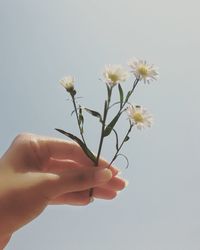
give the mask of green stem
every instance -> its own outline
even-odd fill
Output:
[[[106,121],[107,115],[109,108],[111,99],[112,89],[113,88],[112,86],[109,92],[108,90],[107,108],[105,103],[104,110],[104,114],[102,123],[102,127],[100,140],[98,153],[97,155],[96,164],[95,163],[96,167],[98,164],[101,151],[103,143],[104,137],[103,133],[104,133]],[[118,120],[123,112],[123,109],[124,107],[127,103],[130,97],[134,91],[140,79],[138,78],[136,78],[133,84],[133,86],[130,92],[130,95],[126,98],[124,102],[121,106],[116,116],[118,116]]]
[[[81,137],[85,145],[86,145],[86,143],[83,135],[82,128],[81,130],[79,119],[78,112],[75,100],[74,95],[71,94],[72,100],[74,107],[75,112],[78,125]]]
[[[137,85],[140,80],[139,78],[136,78],[133,84],[133,86],[128,97],[126,98],[121,108],[120,107],[120,112],[122,110],[127,103],[129,99],[133,93]]]
[[[109,167],[110,167],[117,157],[118,154],[124,144],[127,139],[127,137],[130,133],[133,127],[133,124],[130,124],[130,127],[125,136],[122,142],[116,152],[114,156],[109,165]]]
[[[100,154],[101,154],[101,150],[103,145],[104,135],[104,130],[105,130],[107,114],[110,106],[111,97],[112,91],[112,86],[109,92],[109,88],[108,90],[108,98],[106,102],[105,101],[104,110],[102,125],[100,141],[99,146],[98,152],[97,154],[95,166],[98,166]],[[134,82],[132,89],[130,93],[130,95],[125,101],[118,112],[119,117],[120,117],[123,111],[122,111],[124,107],[128,101],[138,83],[140,79],[136,79]],[[131,125],[125,137],[112,160],[108,167],[110,167],[110,166],[116,158],[126,139],[131,130],[133,125]],[[93,195],[93,189],[92,187],[89,191],[89,197],[91,198]]]
[[[129,92],[130,94],[128,95],[127,93],[127,96],[123,104],[119,106],[121,107],[120,108],[116,116],[114,117],[117,117],[116,123],[117,122],[121,115],[124,111],[123,109],[128,102],[128,101],[130,97],[133,93],[137,85],[140,80],[139,78],[136,78],[133,84],[133,86],[130,92]]]
[[[108,88],[108,94],[107,101],[105,101],[104,107],[104,111],[102,125],[100,140],[99,145],[96,161],[95,167],[96,166],[98,166],[100,156],[103,144],[104,138],[104,132],[106,124],[106,120],[110,104],[111,100],[112,91],[113,87],[111,87],[110,90]]]

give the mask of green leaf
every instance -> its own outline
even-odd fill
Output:
[[[124,140],[124,142],[126,142],[131,138],[128,136],[126,136]]]
[[[125,104],[127,102],[130,97],[132,93],[132,91],[128,91],[125,101]]]
[[[120,107],[122,107],[124,98],[123,90],[120,84],[118,84],[118,88],[120,97]]]
[[[84,119],[82,112],[82,108],[83,107],[79,106],[79,111],[78,118],[79,126],[80,124],[81,133],[83,133],[83,129]]]
[[[121,103],[119,102],[121,101],[119,101],[114,103],[108,108],[110,109],[116,105]]]
[[[105,137],[109,135],[113,129],[119,118],[121,114],[122,113],[118,113],[113,119],[106,127],[103,134],[104,136]]]
[[[86,111],[95,117],[99,118],[99,119],[102,124],[102,117],[100,113],[94,110],[88,109],[89,108],[84,108],[85,112]]]
[[[108,95],[109,98],[111,96],[112,88],[107,84],[106,83]]]
[[[78,143],[80,147],[81,147],[84,152],[88,157],[89,158],[95,163],[96,163],[96,157],[94,155],[82,141],[82,140],[77,137],[74,135],[70,133],[60,129],[55,128],[55,130],[56,130],[61,133],[73,140],[77,143]]]
[[[116,140],[116,149],[118,152],[119,148],[119,140],[118,135],[115,129],[113,129],[114,134],[115,132]]]
[[[75,111],[74,109],[71,113],[71,117],[75,112]]]

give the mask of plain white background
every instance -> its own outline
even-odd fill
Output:
[[[75,0],[28,0],[0,0],[0,111],[1,115],[0,130],[0,153],[3,154],[13,139],[18,133],[26,131],[43,135],[64,138],[53,129],[57,127],[76,132],[74,120],[70,118],[71,106],[62,87],[58,84],[58,80],[67,74],[75,75],[77,80],[76,86],[79,91],[80,101],[84,105],[101,110],[106,87],[99,81],[105,64],[112,63],[127,65],[127,61],[134,56],[144,59],[159,66],[160,78],[158,82],[153,82],[149,85],[139,84],[132,102],[144,105],[154,116],[155,123],[152,129],[133,132],[132,137],[122,151],[129,157],[130,165],[128,169],[124,168],[124,162],[121,158],[116,163],[122,171],[122,176],[129,180],[129,187],[114,201],[96,201],[87,207],[50,207],[37,219],[16,233],[5,250],[67,250],[119,250],[123,249],[146,250],[200,250],[200,207],[199,196],[200,182],[199,129],[200,125],[199,74],[200,70],[199,61],[200,38],[199,27],[199,2],[194,0],[189,1],[171,0],[166,1],[96,0],[79,1]],[[88,117],[87,132],[91,147],[95,150],[98,139],[98,132],[93,131],[98,127],[94,119]],[[108,159],[112,156],[114,139],[112,136],[105,144],[103,155]],[[123,132],[125,121],[118,126]]]

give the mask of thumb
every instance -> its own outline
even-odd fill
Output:
[[[81,191],[89,189],[93,187],[101,185],[107,182],[112,178],[112,171],[106,168],[90,167],[77,167],[79,168],[70,169],[58,174],[45,174],[46,178],[45,185],[43,185],[43,191],[45,195],[51,199],[59,195],[70,192]]]

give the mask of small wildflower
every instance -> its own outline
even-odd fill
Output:
[[[119,83],[127,80],[129,76],[129,73],[120,65],[106,65],[105,67],[104,76],[106,81],[110,86],[114,86]]]
[[[128,116],[131,122],[135,125],[136,125],[138,129],[141,129],[145,127],[151,127],[153,121],[152,116],[152,115],[148,113],[145,109],[140,106],[136,106],[130,105],[127,109]]]
[[[61,80],[59,81],[62,86],[69,92],[71,93],[75,91],[74,88],[74,77],[70,76],[67,76],[65,77]]]
[[[150,83],[150,80],[157,80],[158,76],[158,72],[154,65],[150,65],[144,60],[136,60],[138,59],[129,61],[128,65],[130,66],[132,70],[131,72],[134,74],[137,79],[145,81],[143,82],[145,83]]]

